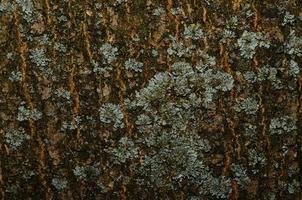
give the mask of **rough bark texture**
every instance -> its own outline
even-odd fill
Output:
[[[2,0],[0,4],[0,126],[1,161],[0,172],[0,199],[221,199],[302,199],[302,75],[301,71],[302,43],[302,3],[298,0],[133,0]]]

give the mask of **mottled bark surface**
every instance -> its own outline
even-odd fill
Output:
[[[0,7],[0,139],[1,148],[0,191],[1,199],[209,199],[302,199],[302,182],[302,77],[301,73],[302,41],[302,2],[298,0],[166,0],[80,0],[1,0]]]

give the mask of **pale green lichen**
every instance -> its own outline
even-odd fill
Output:
[[[289,64],[289,68],[288,73],[289,75],[295,77],[295,78],[299,75],[300,71],[300,67],[299,67],[298,63],[293,60],[290,60]]]
[[[232,164],[231,169],[234,175],[236,181],[238,185],[242,188],[247,185],[251,182],[251,179],[248,177],[246,169],[241,165]]]
[[[288,187],[287,189],[289,193],[290,194],[294,194],[299,192],[301,186],[300,182],[295,179],[290,183],[289,182]]]
[[[92,60],[92,63],[91,63],[93,67],[93,72],[101,74],[108,73],[106,72],[112,71],[112,69],[111,65],[101,66],[96,60]]]
[[[293,56],[301,57],[302,55],[302,37],[297,36],[295,30],[291,30],[289,36],[288,35],[289,39],[288,41],[285,45],[286,53]]]
[[[85,179],[87,176],[86,171],[86,167],[82,166],[76,166],[73,170],[73,174],[80,179]]]
[[[26,134],[24,129],[22,128],[20,128],[16,130],[15,129],[11,129],[6,132],[4,136],[5,143],[9,145],[11,147],[16,150],[17,149],[23,145],[25,141],[30,139],[30,136],[27,134]]]
[[[47,58],[46,59],[45,51],[44,49],[36,48],[38,49],[34,49],[30,51],[30,59],[39,67],[46,67],[49,63],[51,60]]]
[[[187,26],[185,26],[184,34],[183,32],[184,38],[189,38],[193,40],[197,40],[202,38],[204,35],[203,30],[202,32],[201,25],[199,24],[191,24]]]
[[[68,103],[71,103],[71,96],[70,92],[62,88],[57,89],[54,93],[57,97],[60,97],[66,99]]]
[[[139,62],[134,59],[129,58],[125,63],[124,65],[127,70],[131,70],[137,72],[142,72],[143,70],[143,63],[141,62]]]
[[[13,71],[10,76],[9,79],[10,80],[13,82],[17,82],[21,80],[22,80],[22,75],[20,71]]]
[[[13,4],[10,2],[8,1],[4,2],[6,1],[0,3],[0,12],[5,12],[9,13],[13,12],[13,11],[15,8]]]
[[[243,111],[247,114],[253,115],[256,114],[259,108],[259,105],[255,97],[246,97],[248,98],[239,99],[234,107],[235,111],[239,112]]]
[[[51,182],[52,185],[59,191],[61,191],[65,189],[65,187],[66,189],[68,185],[68,181],[64,178],[53,178]]]
[[[283,25],[289,24],[293,24],[295,21],[295,16],[291,14],[289,13],[291,12],[286,11],[284,16],[282,25],[285,26]]]
[[[165,9],[163,7],[159,7],[153,10],[153,14],[152,15],[156,16],[160,16],[166,13]]]
[[[165,189],[171,189],[179,183],[184,181],[193,186],[197,186],[200,194],[211,195],[220,198],[226,198],[228,194],[231,190],[230,185],[230,181],[221,177],[218,178],[213,175],[209,168],[205,166],[202,159],[204,152],[209,152],[211,149],[207,140],[203,140],[193,133],[186,135],[175,135],[174,133],[162,132],[160,134],[155,133],[146,138],[142,139],[142,144],[146,145],[144,149],[148,150],[149,154],[145,155],[143,163],[134,170],[142,176],[147,178],[143,184],[147,187],[156,186]],[[166,177],[171,177],[170,179],[166,179]]]
[[[43,74],[47,76],[51,76],[53,73],[53,69],[47,66],[51,63],[51,59],[50,59],[46,57],[46,53],[44,49],[40,48],[35,48],[37,49],[30,50],[30,54],[29,56],[32,62],[41,70]]]
[[[176,8],[171,8],[171,13],[176,16],[177,15],[178,15],[182,14],[183,10],[181,7],[174,7]]]
[[[36,121],[42,118],[42,112],[41,112],[36,109],[32,109],[32,110],[25,107],[26,106],[21,105],[20,107],[19,105],[17,119],[19,121],[23,121],[31,119],[32,120]]]
[[[245,30],[237,41],[237,45],[239,46],[241,54],[240,55],[245,58],[248,59],[252,59],[256,52],[256,48],[258,47],[262,47],[269,48],[270,46],[270,42],[267,37],[263,34],[259,32],[250,32],[246,30]]]
[[[271,119],[269,127],[270,134],[275,135],[290,134],[295,135],[297,130],[296,123],[297,119],[291,116],[284,116],[280,117],[276,117]]]
[[[61,43],[57,42],[54,44],[54,49],[62,53],[66,53],[67,51],[66,47]]]
[[[102,54],[103,58],[103,64],[111,64],[116,61],[118,54],[118,48],[113,46],[112,45],[108,43],[104,43],[99,49],[99,52]]]
[[[194,45],[188,46],[188,47],[184,45],[185,44],[181,41],[175,41],[177,40],[173,37],[170,37],[170,38],[172,41],[171,48],[170,46],[167,50],[168,55],[176,55],[178,57],[182,57],[192,52],[193,48],[194,50],[196,46]]]
[[[113,149],[107,150],[111,155],[113,160],[113,163],[118,164],[123,164],[130,160],[138,157],[139,151],[138,147],[135,146],[134,142],[130,139],[126,137],[122,137],[118,142],[117,146],[118,147]]]
[[[119,105],[114,104],[110,103],[105,103],[99,110],[99,114],[101,122],[108,124],[114,124],[112,125],[116,128],[123,128],[124,126],[123,118],[124,118],[123,114]]]
[[[253,172],[254,174],[258,173],[261,169],[263,167],[267,164],[267,159],[264,154],[263,152],[258,152],[257,150],[253,149],[249,149],[248,152],[249,165],[253,167],[252,173]]]
[[[32,22],[33,20],[35,8],[34,7],[34,2],[31,0],[16,0],[17,5],[21,7],[22,12],[24,19],[28,22]]]

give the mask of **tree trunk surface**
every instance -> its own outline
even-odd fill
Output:
[[[295,200],[302,199],[302,58],[302,2],[298,0],[87,0],[2,0],[0,4],[0,141],[1,148],[0,183],[0,199],[120,199],[124,200],[147,199],[232,199]]]

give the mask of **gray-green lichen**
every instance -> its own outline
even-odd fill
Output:
[[[13,82],[17,82],[21,80],[22,80],[22,75],[20,71],[13,71],[10,76],[9,79],[10,80]]]
[[[296,129],[297,129],[296,125],[296,121],[297,121],[294,117],[290,116],[283,116],[281,117],[276,117],[271,119],[269,127],[270,133],[270,134],[275,135],[289,134],[294,135],[296,134]]]
[[[297,35],[295,30],[291,30],[289,34],[289,40],[285,45],[286,53],[292,56],[302,57],[302,38],[298,36]]]
[[[7,144],[14,149],[17,149],[23,145],[25,141],[30,139],[30,136],[27,134],[26,134],[24,129],[20,128],[18,129],[11,129],[6,132],[4,136],[5,143]]]
[[[195,47],[195,45],[185,46],[185,44],[181,41],[175,41],[177,40],[173,37],[170,37],[170,38],[172,41],[171,48],[170,46],[167,50],[167,53],[172,56],[174,55],[178,57],[182,57],[186,55],[190,54]]]
[[[36,48],[38,49],[34,49],[30,51],[30,58],[33,62],[34,63],[39,67],[46,67],[49,63],[51,60],[47,58],[46,59],[45,51],[44,49]]]
[[[66,189],[68,185],[68,181],[64,178],[53,178],[51,182],[52,185],[54,186],[56,190],[61,191],[65,189],[65,187]]]
[[[23,105],[21,105],[18,107],[18,111],[17,120],[19,121],[23,121],[28,120],[30,119],[35,121],[41,119],[43,114],[41,113],[43,112],[41,112],[36,109],[32,109],[32,110],[27,108]]]
[[[197,40],[202,38],[204,35],[204,34],[201,28],[200,24],[189,24],[191,25],[185,26],[184,34],[183,32],[184,38],[189,38],[193,40]]]
[[[112,125],[116,128],[123,128],[124,126],[123,118],[124,118],[123,114],[119,105],[114,104],[110,103],[105,103],[104,106],[103,104],[99,110],[99,115],[101,122],[108,124],[114,124]]]
[[[252,59],[256,52],[256,48],[259,47],[269,48],[270,46],[270,42],[265,35],[259,32],[250,32],[245,30],[242,34],[240,38],[238,39],[237,44],[239,46],[241,54],[240,55],[245,58],[248,59]]]
[[[259,108],[259,105],[255,97],[248,97],[246,98],[245,98],[238,100],[235,106],[234,105],[234,109],[238,112],[244,111],[247,114],[256,114]]]
[[[139,151],[138,147],[136,147],[136,146],[132,140],[126,137],[123,137],[118,141],[117,148],[114,148],[110,150],[106,150],[112,155],[113,162],[117,164],[123,164],[126,162],[138,157]]]
[[[99,49],[99,52],[102,54],[103,58],[103,64],[111,64],[115,61],[116,61],[118,53],[118,48],[113,46],[112,45],[108,43],[104,43]]]
[[[131,70],[137,72],[142,72],[143,70],[143,63],[141,62],[139,62],[134,59],[129,58],[127,61],[126,60],[124,65],[127,70]]]
[[[232,165],[231,167],[232,171],[234,174],[235,179],[238,185],[240,185],[242,188],[251,182],[251,179],[248,177],[246,169],[243,166],[239,165]]]

